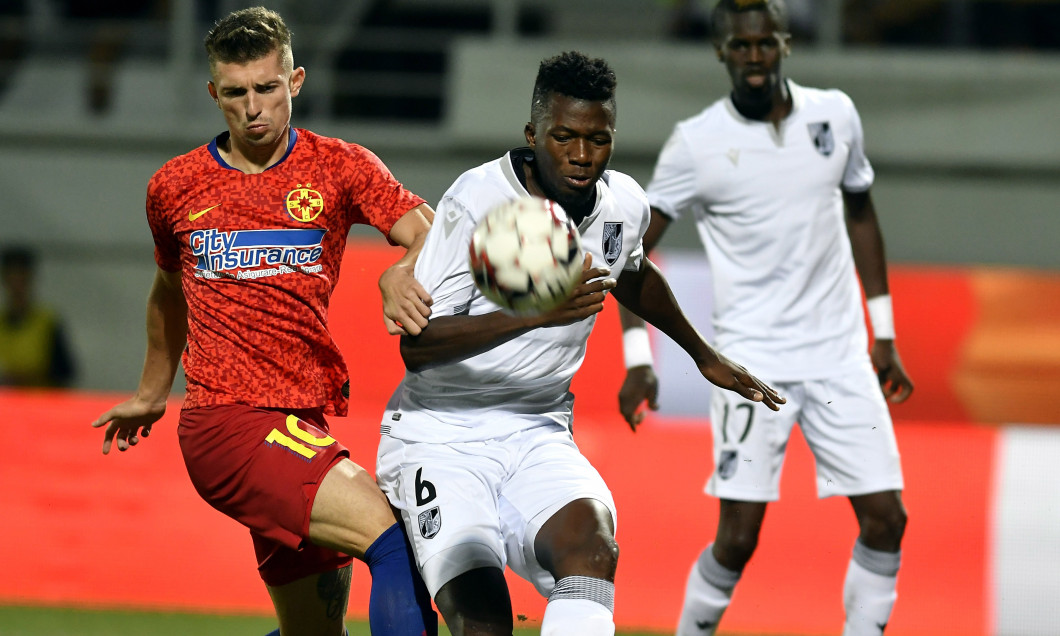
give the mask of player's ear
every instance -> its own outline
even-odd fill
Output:
[[[532,122],[527,122],[524,128],[524,135],[528,145],[532,150],[536,144],[536,131],[534,126]]]
[[[219,100],[215,84],[210,80],[207,85],[208,91],[211,97],[215,102],[218,106],[220,108],[219,104]]]
[[[714,47],[717,58],[719,62],[724,62],[724,55],[722,49],[722,47],[718,45],[714,45],[716,46]]]
[[[292,71],[289,81],[291,96],[294,97],[298,95],[305,79],[306,73],[304,67],[298,67]]]

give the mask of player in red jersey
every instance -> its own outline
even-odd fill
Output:
[[[353,556],[366,562],[374,578],[369,610],[373,634],[416,635],[437,634],[437,619],[411,558],[406,539],[386,499],[370,475],[349,459],[349,452],[330,435],[325,415],[346,415],[348,370],[328,328],[328,307],[351,225],[371,224],[407,253],[380,277],[385,319],[392,333],[418,334],[426,324],[431,299],[411,273],[434,212],[422,199],[406,190],[375,155],[363,147],[291,127],[291,105],[305,78],[304,68],[294,68],[290,33],[279,14],[260,7],[238,11],[219,21],[205,39],[212,74],[208,90],[227,120],[228,130],[206,145],[166,163],[148,183],[147,216],[154,237],[157,271],[147,304],[147,354],[136,395],[103,413],[92,425],[105,428],[103,451],[130,449],[163,416],[179,361],[183,363],[188,384],[177,433],[192,484],[206,501],[251,530],[260,573],[271,595],[284,636],[343,634]]]

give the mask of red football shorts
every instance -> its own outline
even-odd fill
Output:
[[[329,425],[319,410],[276,410],[237,405],[225,405],[182,410],[178,427],[178,438],[189,476],[199,495],[213,507],[251,530],[260,576],[270,586],[282,585],[307,576],[344,567],[352,562],[352,557],[311,544],[308,539],[311,509],[320,483],[333,465],[350,454],[344,446],[329,435]]]

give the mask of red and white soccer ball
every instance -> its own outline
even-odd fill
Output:
[[[470,268],[476,285],[483,295],[506,311],[516,315],[534,315],[549,311],[567,300],[581,279],[583,253],[580,236],[576,226],[557,202],[536,197],[524,197],[503,204],[490,211],[480,222],[474,231],[469,249]]]

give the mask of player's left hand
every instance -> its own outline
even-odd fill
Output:
[[[382,296],[384,320],[388,333],[392,335],[418,335],[427,326],[433,300],[419,282],[414,278],[410,267],[403,265],[394,265],[385,270],[378,281]]]
[[[743,367],[715,351],[713,359],[697,364],[704,377],[717,386],[737,393],[750,401],[763,403],[772,410],[779,411],[779,405],[786,403],[786,398],[779,395],[776,390],[754,377]]]
[[[870,355],[872,363],[876,370],[880,385],[886,399],[892,403],[901,403],[909,398],[914,388],[913,384],[902,364],[893,340],[883,339],[874,342]]]
[[[153,424],[164,415],[166,408],[165,400],[158,402],[148,401],[135,396],[102,413],[91,425],[94,428],[105,427],[102,454],[108,454],[113,444],[117,446],[118,450],[123,452],[138,444],[141,438],[146,438],[150,435]]]
[[[658,397],[658,380],[653,368],[649,365],[642,365],[628,369],[627,374],[619,393],[619,403],[620,413],[634,432],[645,417],[647,410],[655,411],[659,410]],[[646,409],[640,407],[646,404]]]

